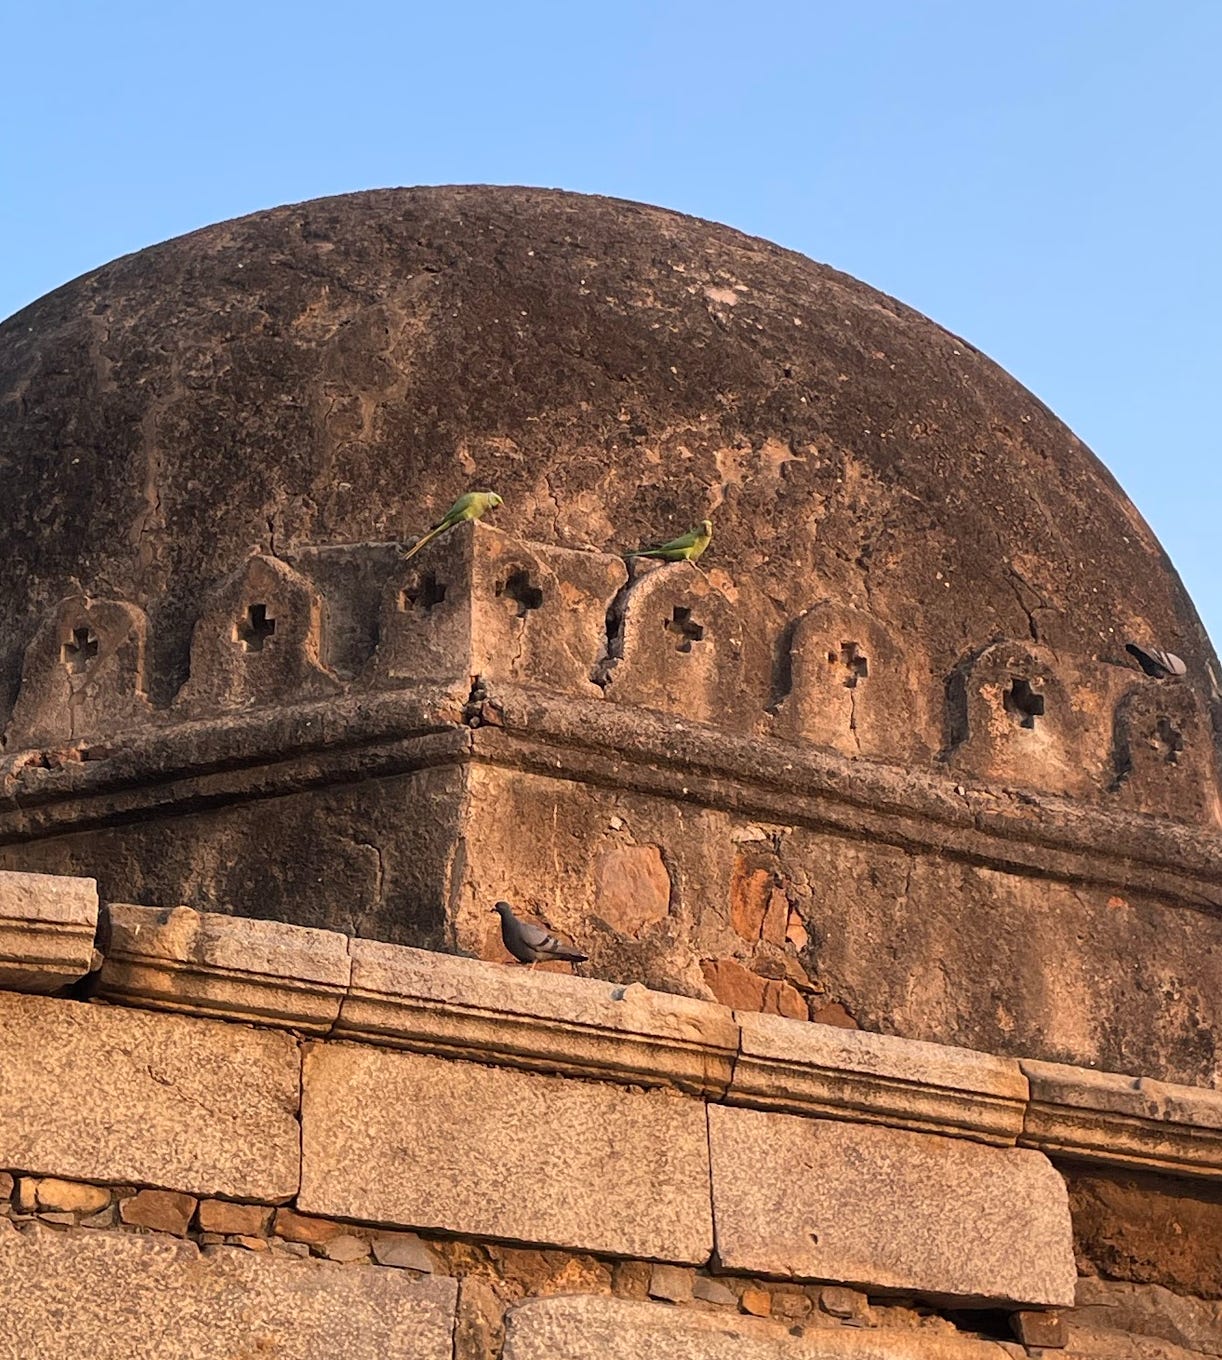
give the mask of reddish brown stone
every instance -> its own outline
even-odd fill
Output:
[[[197,1220],[199,1228],[204,1231],[229,1235],[259,1236],[266,1234],[272,1211],[268,1206],[241,1204],[218,1200],[203,1200],[199,1206]]]
[[[0,1172],[0,1199],[9,1199],[12,1195],[14,1187],[14,1180],[11,1174],[4,1172]]]
[[[747,857],[740,853],[736,857],[730,881],[730,916],[734,929],[745,940],[752,943],[760,939],[774,886],[774,875],[764,868],[749,869]]]
[[[733,960],[704,960],[701,965],[705,979],[717,1000],[728,1007],[786,1016],[796,1019],[807,1019],[807,1008],[800,994],[789,982],[761,977]]]
[[[596,913],[615,929],[636,938],[648,926],[664,919],[669,911],[671,881],[658,847],[654,845],[617,847],[604,853],[598,862],[595,875]]]
[[[1137,1173],[1113,1174],[1066,1164],[1062,1169],[1068,1185],[1076,1251],[1080,1267],[1110,1279],[1163,1286],[1175,1292],[1210,1299],[1222,1299],[1222,1186]]]
[[[179,1192],[151,1189],[146,1189],[119,1201],[119,1216],[124,1223],[184,1237],[197,1207],[197,1200],[192,1196]]]
[[[1064,1348],[1068,1341],[1068,1329],[1065,1320],[1059,1313],[1052,1311],[1021,1310],[1011,1314],[1010,1323],[1015,1336],[1027,1347]]]
[[[273,1230],[275,1235],[288,1241],[302,1243],[311,1246],[320,1246],[346,1231],[344,1225],[322,1218],[299,1214],[293,1210],[281,1208],[276,1210]]]
[[[766,1317],[772,1313],[772,1302],[770,1294],[765,1290],[748,1286],[742,1293],[740,1303],[743,1311],[753,1316]]]
[[[856,1029],[860,1028],[857,1022],[840,1002],[832,1002],[822,1005],[813,1011],[810,1018],[818,1023],[850,1029]]]

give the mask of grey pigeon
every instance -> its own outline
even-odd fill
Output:
[[[1133,656],[1146,674],[1158,679],[1185,676],[1187,668],[1185,662],[1177,655],[1152,647],[1146,648],[1130,641],[1126,646],[1126,651]]]
[[[566,944],[544,928],[519,920],[508,902],[498,901],[492,909],[500,918],[502,938],[505,946],[511,955],[521,963],[530,964],[551,960],[562,960],[577,963],[586,961],[588,956]]]

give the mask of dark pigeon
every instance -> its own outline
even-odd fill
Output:
[[[514,915],[511,905],[504,901],[498,901],[492,909],[500,918],[502,938],[506,948],[513,957],[524,964],[531,964],[551,960],[560,960],[578,963],[586,961],[588,956],[566,944],[546,929],[520,920]]]

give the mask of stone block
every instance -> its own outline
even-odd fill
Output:
[[[737,1299],[734,1293],[721,1281],[710,1277],[697,1275],[692,1284],[693,1297],[703,1302],[722,1307],[737,1307]]]
[[[717,1253],[724,1268],[754,1274],[840,1282],[868,1289],[896,1289],[963,1304],[1065,1305],[1072,1301],[1076,1274],[1065,1184],[1046,1158],[1023,1149],[991,1147],[961,1138],[713,1105],[708,1111]]]
[[[1016,1061],[970,1050],[821,1024],[805,1023],[744,1012],[736,1016],[741,1029],[741,1048],[726,1103],[883,1123],[891,1126],[964,1136],[990,1143],[1013,1145],[1022,1130],[1028,1083]]]
[[[1018,1340],[1028,1347],[1064,1348],[1068,1341],[1068,1329],[1064,1318],[1058,1312],[1045,1310],[1019,1310],[1010,1315],[1011,1329]]]
[[[267,1232],[271,1219],[272,1211],[269,1206],[233,1203],[228,1201],[209,1199],[201,1202],[198,1207],[197,1222],[201,1231],[227,1235],[259,1236]]]
[[[112,735],[147,722],[152,714],[146,691],[146,649],[148,621],[142,609],[123,601],[75,595],[60,601],[43,623],[26,649],[19,692],[4,743],[9,751],[69,744],[94,735]]]
[[[677,1303],[689,1302],[693,1296],[693,1273],[691,1269],[662,1264],[657,1264],[652,1267],[648,1287],[648,1294],[650,1298]]]
[[[1030,1086],[1030,1097],[1021,1142],[1053,1155],[1068,1155],[1079,1159],[1125,1164],[1188,1177],[1222,1178],[1222,1091],[1171,1084],[1151,1079],[1025,1059],[1020,1064]]]
[[[192,635],[189,677],[174,701],[175,708],[188,716],[333,694],[341,688],[338,679],[325,664],[324,613],[321,595],[307,579],[279,559],[256,553],[214,590],[205,601]]]
[[[181,1190],[194,1194],[281,1201],[295,1194],[299,1176],[299,1056],[296,1041],[284,1034],[207,1020],[43,997],[0,994],[0,1163],[71,1179],[140,1184]]]
[[[767,666],[747,666],[748,630],[734,601],[693,564],[679,563],[643,568],[622,597],[621,637],[616,653],[603,667],[606,697],[616,703],[637,705],[704,723],[724,722],[726,713],[761,712],[767,700],[765,682],[755,683],[755,676],[768,676]]]
[[[945,1331],[822,1327],[799,1329],[795,1337],[787,1323],[692,1308],[676,1308],[666,1304],[595,1296],[571,1295],[527,1300],[508,1310],[503,1360],[605,1360],[609,1357],[649,1358],[653,1360],[997,1360],[1004,1351],[1000,1343],[967,1339]]]
[[[151,1189],[144,1189],[131,1196],[121,1199],[118,1204],[119,1216],[123,1223],[177,1236],[185,1236],[197,1206],[197,1200],[192,1196],[179,1192]]]
[[[371,1243],[374,1259],[381,1265],[414,1270],[430,1274],[437,1269],[437,1261],[425,1243],[413,1233],[379,1234]]]
[[[341,1233],[322,1244],[319,1249],[321,1255],[330,1260],[346,1264],[368,1258],[370,1251],[370,1245],[368,1241],[349,1233]]]
[[[1081,1327],[1099,1328],[1114,1333],[1133,1333],[1181,1347],[1195,1355],[1222,1356],[1222,1299],[1186,1296],[1156,1285],[1144,1285],[1084,1276],[1078,1282],[1076,1306],[1069,1316],[1075,1330]]]
[[[807,610],[792,626],[789,647],[789,691],[776,706],[775,734],[832,748],[850,757],[865,756],[900,762],[927,758],[938,746],[939,721],[929,702],[928,663],[913,638],[906,638],[902,646],[871,616],[832,601],[824,601]]]
[[[352,979],[334,1032],[337,1036],[476,1059],[649,1086],[672,1085],[688,1092],[717,1094],[725,1090],[738,1045],[738,1029],[731,1012],[699,1000],[577,977],[534,974],[525,970],[367,940],[351,940]]]
[[[993,781],[1037,788],[1045,792],[1093,796],[1109,776],[1111,741],[1110,705],[1098,703],[1096,695],[1108,693],[1107,679],[1071,668],[1049,648],[1027,641],[999,641],[969,655],[953,670],[947,684],[950,765]]]
[[[351,971],[346,937],[334,932],[278,922],[196,911],[184,906],[165,909],[110,903],[106,908],[105,957],[99,979],[99,995],[118,1002],[288,1027],[307,1033],[325,1033],[336,1020]]]
[[[757,1012],[806,1021],[808,1008],[800,992],[791,984],[781,979],[765,978],[732,959],[702,960],[701,970],[706,983],[713,994],[723,1005],[746,1012]]]
[[[433,542],[391,577],[383,597],[379,648],[366,674],[374,684],[406,678],[469,684],[472,676],[597,697],[600,691],[590,678],[605,649],[607,612],[627,576],[623,561],[617,557],[516,539],[484,523],[468,523]]]
[[[299,1205],[306,1213],[682,1263],[702,1263],[712,1251],[707,1140],[703,1103],[666,1091],[645,1091],[348,1044],[314,1044],[306,1050],[303,1092],[303,1177]]]
[[[33,992],[52,992],[81,978],[92,969],[98,915],[98,889],[94,879],[32,873],[0,871],[0,989]]]
[[[281,1208],[275,1211],[274,1230],[276,1236],[289,1242],[318,1247],[344,1232],[344,1226],[330,1220],[300,1214],[290,1209]]]
[[[36,1201],[39,1209],[91,1215],[97,1213],[110,1203],[111,1194],[109,1188],[54,1178],[43,1178],[37,1182],[35,1190]]]
[[[233,1360],[237,1357],[273,1357],[277,1360],[331,1360],[341,1349],[345,1360],[385,1360],[391,1356],[416,1360],[451,1360],[457,1285],[452,1279],[434,1278],[418,1281],[399,1272],[352,1269],[320,1261],[302,1261],[230,1248],[213,1248],[205,1256],[191,1243],[126,1233],[73,1233],[35,1227],[22,1233],[0,1222],[0,1283],[7,1354],[53,1360],[75,1360],[86,1352],[92,1360],[130,1360],[137,1356],[189,1357],[193,1360]]]
[[[1180,680],[1163,681],[1144,676],[1117,703],[1114,730],[1115,767],[1113,789],[1117,804],[1141,812],[1164,816],[1173,815],[1184,822],[1207,825],[1214,816],[1217,802],[1214,773],[1215,749],[1209,716],[1191,688]]]

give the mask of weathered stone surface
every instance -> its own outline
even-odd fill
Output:
[[[380,1265],[410,1269],[430,1274],[437,1269],[437,1260],[419,1237],[412,1233],[381,1234],[373,1238],[371,1245],[374,1258]]]
[[[178,1236],[185,1236],[198,1202],[193,1196],[178,1192],[150,1189],[144,1189],[129,1197],[120,1199],[118,1204],[119,1216],[124,1223]]]
[[[109,1188],[52,1178],[42,1178],[37,1182],[35,1191],[36,1201],[39,1209],[87,1214],[95,1214],[109,1204],[111,1196]]]
[[[1021,1141],[1053,1155],[1064,1154],[1083,1159],[1126,1164],[1180,1175],[1222,1178],[1222,1091],[1167,1084],[1156,1080],[1026,1059],[1020,1065],[1030,1085],[1031,1097]]]
[[[320,595],[303,576],[275,557],[254,553],[211,592],[193,629],[189,677],[174,700],[177,708],[187,715],[336,693],[339,681],[323,661],[323,605]]]
[[[767,978],[755,973],[733,959],[703,960],[701,966],[706,983],[720,1003],[736,1010],[758,1012],[802,1020],[807,1019],[808,1009],[800,993],[790,984],[783,980]]]
[[[1015,1336],[1027,1347],[1063,1348],[1068,1342],[1068,1329],[1064,1318],[1059,1312],[1039,1310],[1019,1310],[1010,1315],[1011,1326]]]
[[[454,1360],[501,1360],[501,1348],[504,1336],[503,1306],[489,1282],[468,1274],[460,1282],[457,1320],[454,1333]]]
[[[274,1231],[277,1236],[290,1242],[312,1246],[321,1246],[343,1232],[344,1226],[330,1220],[301,1214],[289,1209],[276,1209],[274,1221]]]
[[[20,692],[4,739],[10,750],[70,744],[90,736],[112,735],[148,722],[152,713],[147,697],[146,656],[148,621],[143,610],[124,601],[91,598],[75,593],[57,603],[30,642],[23,659]]]
[[[16,872],[0,872],[0,989],[48,993],[75,981],[91,970],[98,915],[98,893],[95,879]]]
[[[487,523],[459,525],[390,575],[382,597],[378,648],[367,669],[367,682],[378,685],[406,678],[453,681],[468,689],[473,675],[489,681],[529,682],[553,690],[598,696],[591,675],[605,648],[607,612],[627,576],[623,560],[607,553],[569,549],[509,536]]]
[[[1222,1356],[1222,1299],[1210,1300],[1181,1295],[1157,1285],[1142,1285],[1084,1277],[1078,1280],[1076,1306],[1070,1316],[1075,1328],[1091,1328],[1164,1340],[1193,1352],[1213,1356]]]
[[[273,1211],[267,1206],[235,1203],[221,1200],[207,1199],[200,1202],[197,1215],[197,1222],[201,1231],[228,1235],[261,1235],[267,1232]]]
[[[571,1296],[528,1300],[509,1309],[503,1360],[606,1360],[607,1356],[655,1357],[659,1360],[997,1360],[1002,1348],[995,1342],[980,1342],[938,1332],[836,1328],[806,1330],[796,1337],[781,1322],[623,1299]]]
[[[706,1276],[696,1275],[692,1283],[692,1297],[716,1306],[727,1307],[737,1306],[737,1299],[732,1290],[720,1280]]]
[[[391,1356],[425,1360],[451,1360],[451,1336],[456,1296],[456,1282],[439,1278],[419,1282],[398,1272],[350,1269],[323,1262],[300,1262],[228,1248],[213,1248],[207,1257],[190,1244],[132,1234],[60,1232],[36,1228],[22,1233],[0,1222],[0,1279],[4,1297],[5,1338],[14,1356],[41,1356],[48,1360],[77,1360],[85,1337],[91,1360],[130,1360],[134,1356],[190,1357],[194,1360],[232,1360],[239,1356],[275,1356],[277,1360],[332,1360],[340,1336],[345,1360],[385,1360]]]
[[[740,1012],[741,1051],[726,1099],[729,1103],[875,1121],[901,1127],[960,1135],[998,1144],[1013,1144],[1022,1130],[1028,1085],[1016,1061],[967,1050],[818,1024],[794,1022],[777,1017]]]
[[[739,1301],[742,1311],[753,1316],[766,1317],[772,1313],[772,1299],[768,1291],[757,1287],[750,1286],[743,1290]]]
[[[0,1200],[8,1199],[12,1196],[14,1188],[14,1178],[10,1173],[4,1172],[0,1172]]]
[[[344,1044],[314,1044],[306,1049],[302,1119],[303,1175],[299,1205],[308,1213],[680,1262],[702,1263],[712,1249],[704,1105],[666,1091],[643,1091]]]
[[[689,1269],[661,1264],[652,1266],[648,1287],[649,1298],[677,1303],[688,1302],[693,1296],[693,1272]]]
[[[709,1115],[717,1253],[725,1268],[749,1273],[840,1281],[858,1286],[902,1289],[947,1299],[1057,1305],[1072,1302],[1075,1272],[1065,1184],[1044,1157],[1021,1149],[987,1147],[964,1139],[712,1105]]]
[[[638,938],[647,927],[665,919],[669,909],[671,882],[658,847],[653,845],[635,845],[612,848],[599,858],[595,872],[595,904],[599,915],[618,931]]]
[[[275,1024],[307,1032],[326,1032],[336,1020],[351,972],[347,938],[337,933],[277,922],[195,911],[187,906],[163,909],[109,903],[106,909],[105,958],[99,978],[99,993],[108,999],[225,1018]]]
[[[19,1177],[17,1181],[13,1198],[14,1207],[21,1213],[33,1213],[37,1207],[37,1193],[38,1179],[30,1177]]]
[[[0,994],[0,1162],[73,1179],[138,1183],[207,1194],[277,1201],[295,1194],[299,1173],[299,1131],[296,1119],[299,1085],[298,1045],[287,1035],[206,1020],[49,998]]]
[[[1084,1269],[1120,1281],[1163,1286],[1178,1293],[1222,1300],[1222,1187],[1217,1182],[1178,1180],[1136,1172],[1114,1171],[1068,1162],[1062,1164],[1069,1190],[1076,1251]]]
[[[335,1030],[338,1036],[475,1058],[646,1085],[671,1085],[699,1093],[724,1092],[738,1045],[738,1028],[730,1012],[697,1000],[582,978],[542,976],[520,969],[363,940],[351,940],[352,978]]]
[[[868,1297],[859,1291],[841,1286],[826,1286],[819,1293],[819,1303],[822,1310],[832,1316],[844,1319],[865,1316],[868,1311]]]
[[[370,1245],[368,1241],[349,1233],[342,1233],[327,1240],[319,1248],[321,1255],[330,1260],[346,1264],[367,1258],[370,1254]]]

